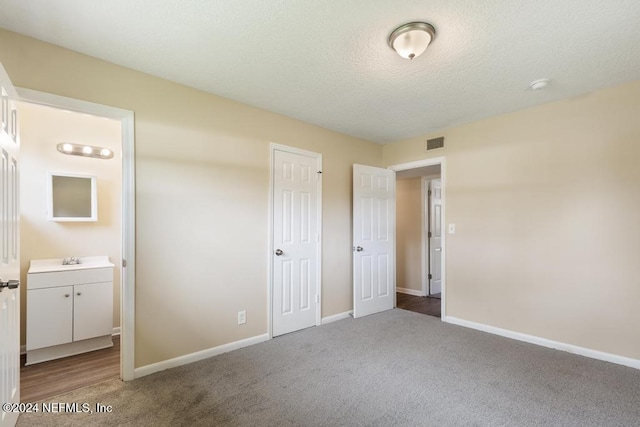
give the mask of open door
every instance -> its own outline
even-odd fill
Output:
[[[354,305],[353,314],[354,318],[360,317],[391,309],[395,304],[395,172],[391,170],[368,166],[353,164],[353,267]]]
[[[1,112],[0,147],[1,156],[0,171],[0,249],[0,403],[18,404],[20,400],[19,378],[20,350],[20,291],[18,287],[20,278],[19,247],[19,192],[18,177],[19,143],[17,110],[14,101],[17,95],[3,67],[0,65]],[[0,415],[0,426],[14,426],[18,416],[17,412],[1,410]]]
[[[430,192],[431,196],[430,201],[430,239],[429,244],[430,252],[429,295],[436,295],[441,293],[442,289],[442,271],[441,273],[442,258],[442,188],[440,179],[435,179],[430,181]]]

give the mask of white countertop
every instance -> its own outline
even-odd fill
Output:
[[[93,256],[91,257],[79,257],[82,263],[71,265],[62,265],[63,259],[31,260],[28,272],[29,274],[38,273],[43,273],[61,271],[77,270],[115,267],[115,265],[109,261],[108,256]]]

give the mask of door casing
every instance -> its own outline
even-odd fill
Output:
[[[395,172],[425,167],[428,166],[440,165],[440,176],[442,188],[442,225],[446,224],[446,205],[445,201],[446,197],[446,156],[441,156],[427,159],[388,166],[388,169],[394,170]],[[446,263],[446,232],[443,231],[442,238],[442,258],[441,263],[442,281],[441,304],[441,320],[445,322],[446,316],[446,271],[445,267]],[[423,279],[423,284],[425,283],[426,269],[424,264],[422,269]],[[427,254],[423,251],[423,264]],[[423,243],[423,248],[426,246]]]
[[[134,113],[131,111],[33,90],[17,87],[17,91],[21,101],[119,120],[122,128],[122,257],[122,261],[121,290],[121,325],[120,378],[126,381],[135,379],[134,353],[135,333],[135,164]]]
[[[268,283],[268,331],[269,339],[273,338],[273,267],[272,262],[274,245],[274,187],[275,183],[274,176],[275,151],[282,151],[312,157],[316,159],[319,173],[322,171],[322,154],[272,142],[270,143],[269,196],[268,225],[268,245],[267,249]],[[316,326],[321,325],[322,293],[322,188],[321,172],[317,184],[317,214],[318,246],[316,264],[317,262],[316,275],[317,282],[316,319]]]

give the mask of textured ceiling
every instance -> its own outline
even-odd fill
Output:
[[[443,128],[555,100],[577,96],[607,86],[640,79],[640,0],[545,0],[527,1],[505,0],[320,0],[186,0],[0,0],[0,27],[134,69],[370,141],[385,143],[434,132]],[[387,46],[387,36],[397,25],[416,20],[428,21],[437,29],[436,39],[424,55],[412,61],[400,58]],[[542,91],[530,91],[529,82],[544,77],[552,79],[549,87]]]

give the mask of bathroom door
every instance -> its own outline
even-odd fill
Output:
[[[18,288],[20,276],[19,251],[19,194],[18,175],[19,141],[16,103],[17,95],[6,72],[0,63],[1,116],[0,135],[0,150],[1,154],[0,173],[0,330],[0,403],[20,403],[19,353],[20,343],[20,289]],[[17,420],[18,413],[0,411],[0,426],[14,426]]]

